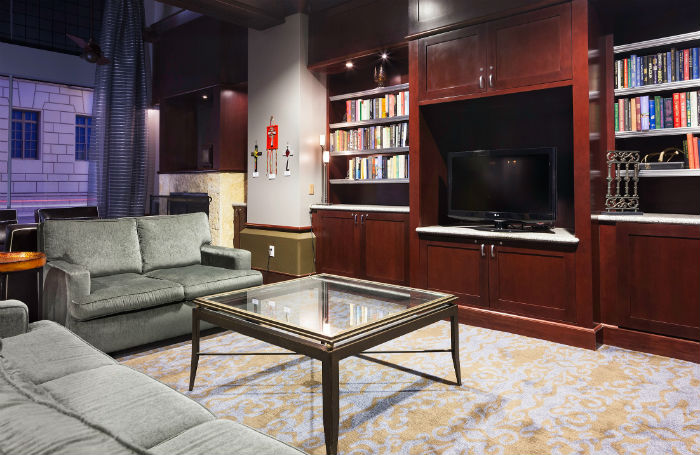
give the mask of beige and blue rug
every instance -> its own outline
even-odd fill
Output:
[[[339,451],[343,454],[494,454],[700,454],[700,365],[607,346],[593,352],[511,334],[462,325],[460,335],[463,383],[461,387],[435,379],[455,380],[450,353],[374,355],[379,359],[403,366],[404,371],[358,357],[340,361],[340,428]],[[179,344],[122,358],[121,362],[156,378],[203,404],[218,416],[241,422],[313,454],[325,454],[322,420],[321,364],[305,357],[249,356],[201,357],[194,392],[187,392],[191,348],[189,342]],[[383,345],[381,349],[426,349],[449,348],[449,323],[441,322]],[[227,332],[206,338],[202,344],[202,351],[276,351],[280,349],[234,333]],[[425,375],[421,377],[407,370],[415,370]]]

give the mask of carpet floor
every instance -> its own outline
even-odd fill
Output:
[[[693,363],[606,346],[595,352],[516,335],[463,325],[460,329],[462,387],[456,386],[450,353],[393,354],[373,355],[374,360],[353,357],[340,362],[340,454],[664,454],[700,454],[700,365]],[[120,358],[121,362],[167,384],[206,406],[218,416],[241,422],[313,454],[324,454],[320,362],[297,356],[243,356],[223,357],[205,356],[200,359],[194,392],[187,392],[191,347],[187,342]],[[385,344],[380,349],[449,349],[449,323],[441,322]],[[226,331],[203,340],[202,351],[280,351],[275,347]],[[387,366],[387,361],[399,365],[401,370]]]

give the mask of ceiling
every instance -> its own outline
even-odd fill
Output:
[[[265,29],[283,23],[286,16],[300,12],[311,13],[321,11],[351,1],[367,1],[365,0],[158,0],[163,3],[188,10],[197,13],[213,17],[220,20],[242,26],[259,30]]]

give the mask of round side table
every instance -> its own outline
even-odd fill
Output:
[[[37,297],[36,320],[41,319],[43,315],[42,306],[43,282],[43,268],[46,263],[46,257],[44,253],[38,252],[0,252],[0,296],[7,301],[8,287],[8,274],[30,270],[36,270],[38,279],[37,284]],[[30,307],[30,320],[32,320],[32,312]]]

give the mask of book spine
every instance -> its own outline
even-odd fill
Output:
[[[625,106],[624,99],[619,99],[617,103],[618,107],[619,115],[619,131],[626,131],[625,114]]]
[[[656,85],[659,81],[658,80],[658,59],[657,55],[652,55],[652,73],[651,82]]]
[[[684,127],[687,126],[687,98],[685,92],[680,92],[679,97],[680,120],[680,127]]]
[[[619,103],[615,103],[614,106],[614,128],[615,132],[620,131],[620,126],[619,107]]]
[[[631,55],[630,58],[630,87],[636,87],[637,85],[637,60],[636,55]]]
[[[629,99],[625,99],[625,110],[626,120],[625,118],[626,126],[626,130],[628,131],[632,131],[632,111],[633,113],[631,99],[627,98]]]
[[[656,106],[655,99],[646,97],[648,98],[648,129],[656,129]]]
[[[674,128],[674,119],[673,98],[664,98],[664,121],[663,128]]]
[[[688,80],[690,79],[689,68],[689,62],[690,56],[689,49],[684,49],[683,52],[683,80]]]
[[[700,126],[700,94],[698,94],[697,99],[698,97],[697,104],[697,109],[699,113],[698,117],[698,123],[697,121],[696,126]]]
[[[673,93],[673,128],[677,128],[681,126],[681,120],[680,97],[680,93]]]
[[[672,59],[671,52],[667,50],[665,58],[665,68],[666,74],[665,81],[667,82],[671,82],[672,80]]]
[[[654,109],[655,117],[655,129],[659,129],[662,128],[661,123],[663,120],[663,114],[662,112],[663,108],[663,104],[660,96],[655,96],[654,99],[654,103],[655,111]]]
[[[684,126],[686,126],[690,127],[692,124],[692,122],[691,97],[690,92],[684,94],[686,94],[686,122]]]
[[[696,169],[695,156],[694,147],[693,145],[694,141],[692,133],[687,133],[686,138],[687,149],[687,153],[689,164],[689,169]]]
[[[700,78],[700,62],[697,61],[700,57],[700,49],[696,47],[696,48],[691,49],[693,50],[693,79],[696,79]]]
[[[635,97],[634,100],[635,104],[636,124],[636,131],[641,131],[642,127],[641,97]]]
[[[663,83],[664,81],[665,70],[664,69],[664,63],[665,53],[658,53],[657,55],[658,67],[658,73],[657,77],[658,83]]]
[[[690,106],[691,118],[689,126],[693,126],[693,127],[698,125],[698,106],[697,108],[698,92],[694,91],[689,93],[690,97]]]
[[[629,75],[628,77],[629,66],[628,59],[624,59],[624,63],[623,82],[623,87],[625,88],[629,87]]]
[[[640,127],[640,130],[650,130],[650,105],[648,96],[643,96],[639,97],[640,105],[640,119],[639,123]]]
[[[677,81],[677,70],[676,53],[676,49],[672,48],[670,52],[671,54],[671,76],[670,80],[673,82]]]
[[[694,162],[695,166],[694,169],[700,169],[700,168],[699,145],[697,137],[693,137],[693,148]]]

